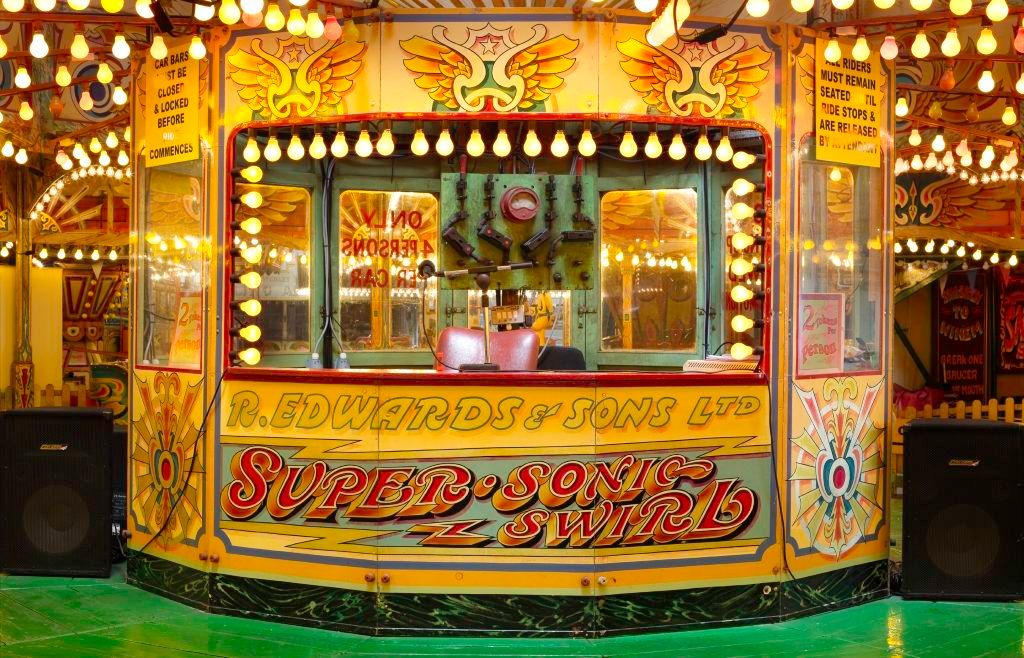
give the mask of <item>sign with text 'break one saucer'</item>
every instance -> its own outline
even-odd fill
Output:
[[[199,68],[198,61],[189,57],[187,40],[167,46],[167,55],[162,59],[155,59],[151,54],[146,57],[146,94],[147,98],[146,119],[146,167],[196,160],[199,156],[198,140],[199,80]]]

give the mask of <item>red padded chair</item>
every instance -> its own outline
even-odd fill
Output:
[[[539,347],[539,340],[536,333],[527,328],[504,332],[490,332],[491,362],[497,364],[502,371],[529,370],[536,370]],[[443,363],[434,364],[439,371],[452,371],[464,364],[476,364],[485,362],[484,331],[460,327],[447,327],[442,330],[438,338],[437,351]]]

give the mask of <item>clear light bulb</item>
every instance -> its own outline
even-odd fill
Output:
[[[596,152],[597,145],[589,128],[583,131],[577,148],[579,153],[584,157],[592,157]]]
[[[261,275],[257,272],[253,271],[248,271],[237,278],[238,282],[250,289],[256,289],[261,285],[262,279]]]
[[[151,19],[155,17],[151,6],[151,0],[136,0],[134,7],[137,14],[141,17],[147,19]]]
[[[247,140],[242,155],[245,162],[254,163],[260,160],[260,150],[257,142],[254,137],[250,136]]]
[[[247,182],[254,183],[258,183],[263,177],[263,170],[259,167],[255,165],[251,165],[248,167],[242,168],[239,173]]]
[[[733,155],[732,163],[735,168],[742,170],[753,164],[757,159],[755,155],[742,151],[738,151]]]
[[[523,148],[524,154],[530,157],[537,157],[541,152],[542,146],[538,137],[534,129],[530,128],[524,141]]]
[[[733,183],[730,189],[737,197],[743,197],[749,194],[755,190],[757,186],[743,178],[737,178]]]
[[[744,315],[740,314],[733,317],[730,324],[734,332],[743,333],[748,331],[755,326],[754,321]]]
[[[934,152],[940,152],[945,150],[946,146],[943,133],[940,131],[936,133],[936,134],[931,143],[931,147]]]
[[[631,130],[627,129],[624,133],[619,148],[620,155],[626,158],[631,158],[637,155],[638,148]]]
[[[505,128],[500,128],[491,149],[495,155],[500,158],[504,158],[510,155],[511,151],[511,144],[507,132]],[[423,140],[424,146],[426,145],[425,137]],[[422,131],[418,132],[422,135]]]
[[[292,135],[287,148],[286,152],[289,158],[294,161],[300,160],[305,155],[305,149],[297,133]]]
[[[153,39],[149,52],[152,57],[157,60],[161,60],[167,57],[168,52],[167,47],[162,36],[157,34]]]
[[[827,62],[831,63],[835,63],[839,61],[842,55],[841,49],[839,45],[838,41],[835,37],[829,38],[829,40],[824,51],[824,56]]]
[[[339,130],[332,141],[330,149],[332,156],[336,158],[342,158],[348,155],[349,150],[348,145],[343,131]]]
[[[643,151],[647,157],[651,159],[655,159],[661,156],[663,151],[662,145],[655,131],[650,131]]]
[[[16,87],[24,89],[31,85],[31,78],[25,66],[19,66],[14,78],[14,82]]]
[[[27,163],[28,159],[27,152],[25,148],[20,148],[17,153],[15,157],[15,161],[19,164],[23,165]]]
[[[262,229],[262,223],[257,217],[249,217],[239,223],[239,228],[250,235],[258,235]]]
[[[686,147],[682,138],[681,133],[677,132],[673,136],[668,151],[669,157],[673,160],[682,160],[686,154]]]
[[[201,60],[205,58],[207,54],[207,50],[204,43],[199,35],[194,35],[191,40],[188,51],[191,58],[197,60]]]
[[[245,340],[249,342],[256,342],[260,340],[262,333],[260,327],[256,325],[248,325],[238,330],[238,335]]]
[[[276,136],[270,136],[265,147],[264,148],[263,155],[266,160],[270,162],[276,162],[281,159],[282,151],[279,142]]]
[[[35,59],[41,59],[47,56],[50,50],[45,38],[41,32],[35,32],[32,37],[29,47],[29,52]]]
[[[977,84],[979,91],[986,93],[992,92],[995,86],[995,82],[990,69],[987,69],[982,72]]]
[[[944,56],[952,58],[961,52],[961,44],[958,38],[957,29],[952,27],[946,34],[946,35],[940,46],[940,50]]]
[[[373,145],[368,133],[368,130],[362,129],[357,140],[355,147],[355,151],[358,156],[365,158],[370,156],[373,152]]]
[[[480,157],[485,151],[486,147],[480,132],[479,129],[474,128],[472,131],[466,146],[466,150],[469,155],[473,157]]]
[[[250,347],[237,353],[238,359],[247,365],[253,366],[259,364],[261,357],[261,353],[255,348]]]
[[[748,14],[755,18],[760,18],[766,15],[770,8],[769,0],[747,0],[745,7]]]
[[[569,145],[563,130],[557,130],[551,145],[551,153],[556,157],[561,158],[566,156],[569,151]]]
[[[257,299],[249,299],[236,304],[238,309],[250,317],[256,317],[262,312],[262,304]]]
[[[730,296],[733,301],[737,303],[743,303],[752,299],[753,299],[754,295],[752,291],[742,284],[738,284],[731,289]]]
[[[217,13],[219,19],[226,25],[235,25],[241,18],[241,12],[235,0],[222,0]]]
[[[108,148],[112,149],[117,147],[119,142],[115,132],[112,130],[110,130],[105,138],[104,143]]]
[[[712,148],[710,144],[706,133],[702,133],[699,138],[694,150],[694,154],[698,160],[705,161],[709,159],[712,155]]]
[[[921,59],[926,58],[930,52],[930,43],[923,31],[919,31],[915,37],[911,47],[911,52],[916,58]]]
[[[439,156],[446,157],[452,154],[454,150],[454,143],[448,129],[443,127],[435,144],[435,150]],[[539,148],[539,140],[536,141]],[[534,135],[534,139],[536,140],[536,135]]]
[[[116,85],[112,93],[112,99],[116,106],[121,106],[125,105],[128,101],[128,97],[126,91],[120,85]]]
[[[386,127],[378,139],[376,146],[377,153],[384,157],[389,156],[393,154],[395,149],[395,144],[392,132],[390,128]]]
[[[855,60],[861,62],[865,61],[869,58],[871,51],[866,39],[862,34],[856,40],[851,52],[852,55]]]
[[[727,162],[731,160],[734,154],[728,135],[723,135],[720,140],[718,145],[715,151],[715,155],[718,160],[722,162]]]
[[[264,19],[264,25],[269,31],[276,32],[281,30],[286,25],[286,20],[277,3],[271,3],[268,7]]]
[[[421,156],[425,155],[429,150],[429,143],[422,128],[417,128],[414,133],[411,145],[411,151],[414,155]]]
[[[126,152],[122,149],[120,149],[117,158],[117,164],[121,167],[126,167],[129,163],[129,158]]]
[[[239,198],[242,204],[252,209],[255,209],[261,207],[263,203],[263,195],[256,191],[251,191],[241,195]]]
[[[1001,22],[1007,18],[1009,11],[1008,3],[1004,0],[990,0],[985,10],[985,13],[988,19],[995,23]]]
[[[321,132],[316,132],[310,145],[308,151],[310,156],[315,159],[323,159],[327,153],[327,147]]]

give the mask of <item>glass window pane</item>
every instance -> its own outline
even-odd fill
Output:
[[[255,236],[242,231],[236,232],[235,247],[243,249],[243,257],[248,263],[248,270],[259,272],[262,280],[257,288],[250,289],[240,283],[235,285],[234,300],[253,298],[260,300],[263,310],[252,322],[261,328],[261,338],[254,344],[263,355],[307,353],[312,351],[310,344],[311,320],[310,289],[310,238],[311,196],[306,188],[270,185],[241,184],[236,187],[239,195],[254,191],[263,196],[263,203],[257,208],[239,207],[237,221],[255,217],[260,221],[261,229]]]
[[[203,255],[207,246],[203,228],[203,166],[201,160],[142,170],[145,194],[140,195],[142,206],[140,230],[143,236],[139,248],[139,275],[138,314],[141,330],[138,335],[137,362],[144,364],[198,369],[201,365],[202,349],[205,269]]]
[[[881,247],[882,198],[880,170],[876,168],[839,166],[806,161],[801,168],[800,229],[800,289],[797,320],[798,337],[797,356],[798,374],[807,375],[876,370],[879,362],[879,340],[883,302],[881,295],[883,270]]]
[[[602,257],[602,305],[601,350],[663,350],[691,352],[695,350],[697,327],[697,281],[695,271],[698,261],[697,190],[687,189],[618,191],[606,193],[601,201]]]
[[[341,244],[340,249],[340,317],[342,349],[346,351],[427,349],[423,339],[423,323],[432,337],[436,330],[436,282],[432,280],[426,286],[427,299],[423,300],[420,293],[423,285],[417,276],[417,265],[422,259],[433,258],[438,234],[438,202],[432,194],[420,193],[349,190],[341,193],[339,203]],[[427,307],[427,317],[423,318],[422,307]]]

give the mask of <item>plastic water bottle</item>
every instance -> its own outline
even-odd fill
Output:
[[[350,366],[346,352],[341,352],[335,359],[335,369],[350,369]]]
[[[310,357],[307,361],[306,366],[309,369],[322,369],[322,364],[319,353],[311,353]]]

